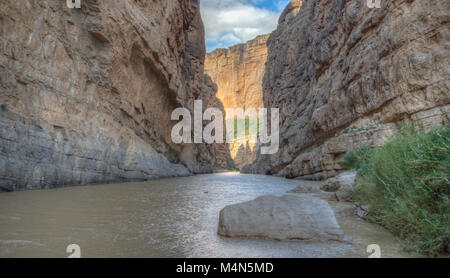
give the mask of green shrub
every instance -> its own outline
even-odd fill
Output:
[[[240,169],[238,168],[231,168],[230,167],[229,172],[240,172]]]
[[[450,189],[450,125],[443,126],[426,133],[415,123],[410,122],[399,127],[396,136],[392,138],[381,148],[370,150],[366,148],[347,154],[344,163],[346,167],[357,169],[359,174],[355,197],[359,201],[372,207],[366,219],[382,225],[403,240],[407,250],[424,253],[431,256],[435,256],[444,253],[449,253],[450,229],[450,203],[449,199]]]
[[[367,146],[366,146],[354,151],[352,151],[346,154],[344,158],[343,165],[345,168],[350,169],[357,169],[359,174],[361,175],[367,172],[368,170],[370,160],[375,150]]]

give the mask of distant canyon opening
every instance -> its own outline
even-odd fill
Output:
[[[262,83],[265,71],[265,65],[267,58],[267,41],[270,35],[261,35],[256,38],[245,43],[236,45],[225,49],[218,49],[206,54],[205,65],[205,74],[209,75],[214,83],[217,85],[217,92],[216,96],[222,103],[225,110],[231,108],[242,108],[243,110],[264,108]],[[233,124],[237,126],[238,122],[244,122],[246,129],[245,134],[234,134],[234,141],[229,144],[230,154],[234,162],[236,169],[239,170],[255,161],[258,148],[258,144],[253,142],[249,139],[254,126],[258,126],[259,121],[258,117],[251,117],[239,118],[232,115],[226,115],[225,118],[228,124]]]

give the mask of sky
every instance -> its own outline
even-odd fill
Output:
[[[290,0],[201,0],[201,11],[206,31],[206,42],[207,52],[210,52],[217,48],[226,48],[233,45],[245,42],[252,39],[261,34],[267,34],[275,30],[277,25],[279,16]]]

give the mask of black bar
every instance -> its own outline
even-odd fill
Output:
[[[84,277],[96,274],[103,276],[107,273],[127,277],[135,277],[130,274],[136,274],[140,277],[190,276],[197,277],[211,277],[218,276],[233,277],[237,275],[244,276],[256,276],[261,277],[265,276],[288,277],[320,277],[317,275],[349,276],[366,277],[376,275],[380,278],[396,274],[403,278],[408,274],[419,273],[424,270],[430,274],[439,271],[447,273],[449,260],[445,259],[0,259],[0,267],[5,274],[8,268],[16,275],[24,271],[29,271],[47,273],[52,272],[63,277],[69,274]],[[207,276],[204,272],[176,272],[184,265],[210,265]],[[229,264],[233,267],[235,263],[237,268],[229,268]]]

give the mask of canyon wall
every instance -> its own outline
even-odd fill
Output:
[[[213,81],[218,87],[217,97],[221,100],[225,108],[235,108],[239,107],[244,109],[264,107],[262,95],[262,82],[265,70],[265,64],[267,57],[267,47],[266,45],[269,35],[261,35],[254,39],[249,41],[244,44],[239,44],[226,49],[217,49],[206,55],[205,64],[205,73],[210,76]]]
[[[58,186],[140,180],[186,175],[213,171],[221,165],[227,169],[226,160],[216,158],[216,146],[198,145],[175,145],[171,139],[171,128],[176,122],[170,119],[172,111],[180,106],[192,109],[194,99],[211,98],[211,90],[204,82],[204,30],[199,10],[199,0],[156,0],[150,1],[128,0],[119,1],[83,0],[81,9],[68,9],[66,1],[56,0],[41,1],[35,0],[4,0],[0,5],[0,189],[8,191],[26,189],[49,188]]]
[[[217,96],[221,101],[225,109],[230,108],[240,108],[244,109],[253,108],[260,108],[264,107],[262,93],[262,82],[265,70],[265,64],[267,57],[267,47],[266,45],[269,35],[262,35],[245,43],[236,45],[226,49],[217,49],[206,55],[205,66],[205,73],[210,76],[213,82],[217,84],[218,88]],[[250,143],[248,138],[237,139],[234,143],[230,143],[230,152],[236,166],[240,168],[253,162],[256,158],[257,147],[254,143]]]
[[[382,0],[380,9],[367,8],[366,1],[334,0],[293,0],[280,17],[278,29],[272,33],[268,41],[268,59],[263,85],[263,98],[266,107],[280,108],[280,150],[277,155],[260,155],[254,164],[245,168],[243,172],[254,172],[296,178],[324,179],[333,176],[342,171],[341,161],[347,151],[363,146],[379,147],[395,131],[396,123],[409,119],[422,120],[427,127],[448,122],[450,109],[450,27],[450,2],[437,0]]]

